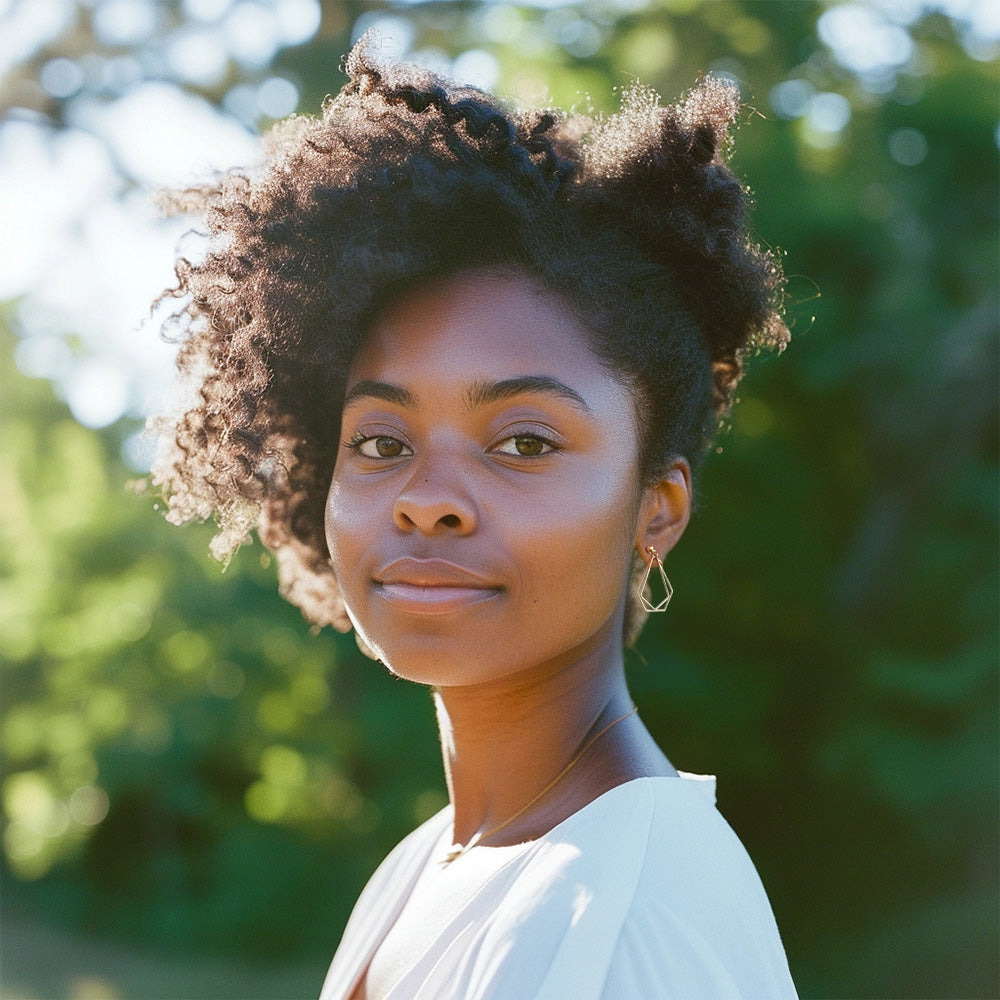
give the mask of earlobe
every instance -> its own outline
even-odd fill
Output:
[[[645,563],[649,557],[645,553],[650,546],[663,558],[679,540],[685,529],[690,518],[692,501],[691,471],[688,462],[683,457],[673,461],[665,471],[658,482],[644,491],[635,541],[635,547]]]

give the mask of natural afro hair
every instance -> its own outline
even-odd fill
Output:
[[[521,272],[563,299],[589,333],[596,356],[632,391],[641,430],[641,476],[648,483],[676,456],[697,466],[732,399],[748,350],[784,346],[788,332],[779,315],[783,285],[780,267],[748,234],[748,195],[723,160],[740,107],[735,85],[706,77],[678,104],[661,108],[656,93],[636,85],[624,93],[620,112],[607,117],[504,108],[495,98],[410,65],[382,66],[370,57],[368,36],[345,59],[348,82],[318,118],[293,117],[271,131],[264,165],[254,173],[230,172],[215,183],[164,196],[169,210],[205,214],[211,244],[201,261],[178,260],[175,287],[179,374],[189,390],[186,405],[153,421],[161,447],[152,471],[176,523],[215,516],[219,527],[212,551],[224,559],[255,530],[277,556],[282,592],[316,624],[347,625],[324,539],[324,504],[339,443],[339,418],[350,359],[378,312],[409,287],[463,270]]]

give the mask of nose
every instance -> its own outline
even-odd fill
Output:
[[[393,519],[397,527],[406,532],[416,530],[428,535],[436,535],[450,531],[459,534],[468,534],[474,531],[478,522],[477,508],[460,464],[443,458],[433,461],[415,463],[413,473],[396,499],[393,509]]]

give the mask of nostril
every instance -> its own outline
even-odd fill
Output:
[[[454,514],[449,514],[443,516],[439,519],[440,523],[449,528],[458,528],[460,525],[460,518]]]

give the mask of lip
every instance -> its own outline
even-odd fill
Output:
[[[423,559],[404,557],[391,562],[375,573],[376,590],[382,598],[400,610],[421,614],[443,614],[488,601],[500,594],[503,588],[472,571],[442,559]]]

